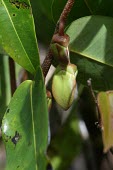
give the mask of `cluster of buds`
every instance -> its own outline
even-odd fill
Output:
[[[52,93],[54,98],[59,105],[65,110],[67,110],[71,105],[74,99],[75,92],[76,88],[76,83],[77,69],[76,65],[70,63],[69,51],[68,48],[69,40],[69,36],[65,34],[64,36],[60,36],[59,34],[55,34],[53,37],[51,47],[52,54],[54,55],[55,60],[57,60],[59,64],[58,65],[54,74],[52,82]]]

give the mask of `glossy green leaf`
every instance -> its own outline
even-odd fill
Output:
[[[92,77],[93,84],[93,88],[98,90],[101,89],[112,89],[113,87],[113,79],[111,79],[111,75],[113,75],[113,50],[112,46],[113,42],[112,35],[113,37],[113,18],[100,16],[87,16],[89,17],[84,17],[77,20],[73,22],[72,23],[67,30],[67,33],[70,37],[70,43],[69,48],[72,53],[71,54],[71,62],[76,64],[79,70],[78,79],[81,83],[86,84],[87,80]]]
[[[104,152],[107,152],[112,146],[113,148],[113,91],[109,91],[105,92],[100,92],[98,95],[98,99],[97,97],[99,109],[101,117],[102,131],[102,135],[104,148]]]
[[[39,57],[36,39],[34,25],[31,7],[28,0],[27,0],[23,2],[12,0],[0,0],[0,44],[7,53],[19,64],[27,70],[32,73],[35,73],[36,71],[37,66],[39,65]]]
[[[14,95],[7,109],[4,117],[2,123],[2,133],[3,139],[5,143],[6,149],[6,155],[7,159],[6,164],[6,170],[18,169],[35,170],[44,170],[46,166],[46,149],[48,141],[48,116],[47,103],[45,93],[45,89],[44,84],[42,80],[42,74],[40,68],[38,69],[38,73],[36,76],[36,80],[34,81],[28,80],[22,83],[18,88],[14,94]]]

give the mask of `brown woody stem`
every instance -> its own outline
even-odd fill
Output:
[[[42,65],[42,69],[44,77],[45,78],[50,68],[53,58],[50,48],[48,52],[48,53],[45,59],[44,60],[43,64]]]
[[[68,0],[64,8],[58,21],[56,25],[55,31],[54,34],[58,33],[60,36],[64,36],[64,30],[66,22],[66,20],[68,16],[68,15],[70,12],[74,3],[74,0]],[[47,55],[42,65],[42,67],[44,78],[45,78],[48,72],[52,62],[53,58],[53,57],[50,47]]]
[[[11,90],[11,94],[12,96],[15,91],[16,89],[16,81],[15,70],[15,66],[14,61],[10,56],[9,58],[9,64],[10,78]]]
[[[73,6],[74,2],[74,0],[68,0],[65,6],[63,11],[60,16],[59,21],[59,35],[64,35],[64,30],[67,18]]]

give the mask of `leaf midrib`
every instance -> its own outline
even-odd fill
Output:
[[[78,54],[92,60],[100,63],[110,67],[113,67],[113,65],[108,63],[103,62],[97,59],[91,57],[81,52],[71,49],[70,48],[70,52]]]

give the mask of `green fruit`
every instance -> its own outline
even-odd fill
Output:
[[[69,52],[68,47],[64,47],[57,43],[53,43],[52,45],[51,43],[51,51],[53,55],[54,53],[54,59],[57,63],[61,63],[62,65],[62,63],[66,65],[69,63]]]
[[[77,67],[73,64],[68,64],[68,65],[64,67],[60,65],[57,67],[55,73],[53,77],[52,84],[52,92],[53,96],[58,104],[65,110],[67,110],[71,105],[74,99],[74,96],[76,88],[76,81],[77,71]]]

